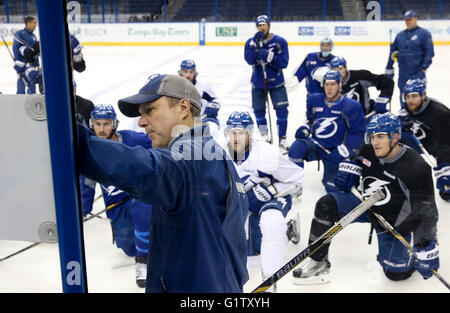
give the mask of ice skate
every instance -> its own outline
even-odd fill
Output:
[[[316,261],[310,258],[305,264],[301,265],[298,269],[294,270],[293,275],[293,283],[297,285],[307,285],[324,284],[330,281],[329,275],[330,271],[330,267],[331,265],[327,258],[321,261]]]
[[[289,150],[289,147],[287,142],[286,137],[281,137],[279,140],[279,148],[281,153],[283,154],[287,154]]]

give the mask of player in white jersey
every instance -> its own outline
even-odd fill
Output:
[[[187,60],[183,60],[180,66],[179,75],[189,80],[196,88],[200,94],[202,98],[202,106],[200,116],[202,117],[202,121],[209,124],[211,133],[214,137],[216,131],[218,131],[220,125],[217,117],[221,104],[221,102],[212,88],[210,84],[206,81],[198,78],[198,74],[194,60],[189,59]],[[216,124],[217,126],[213,125]]]
[[[247,221],[248,239],[248,256],[261,254],[262,273],[263,279],[268,278],[283,265],[286,246],[290,240],[295,244],[299,242],[298,220],[290,220],[286,223],[286,216],[292,206],[292,199],[300,196],[302,191],[303,177],[303,169],[299,167],[282,155],[278,148],[262,140],[255,140],[252,135],[253,125],[253,120],[248,112],[233,112],[227,120],[227,125],[225,129],[226,142],[221,142],[234,161],[236,169],[245,187],[249,201],[249,216]],[[269,291],[275,291],[276,287],[272,287]]]

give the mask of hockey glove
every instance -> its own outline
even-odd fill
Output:
[[[259,49],[257,52],[257,59],[264,62],[269,63],[272,61],[274,54],[272,50],[272,49],[267,50],[265,49]]]
[[[394,75],[395,73],[393,68],[389,69],[390,68],[386,68],[385,71],[385,75],[389,76],[392,80],[394,77]]]
[[[350,157],[350,153],[347,148],[344,144],[342,144],[338,146],[332,151],[331,152],[328,157],[328,161],[333,163],[338,164],[345,159]]]
[[[39,41],[36,41],[32,48],[33,48],[35,55],[39,55],[40,53],[40,46]]]
[[[217,118],[219,108],[217,107],[219,106],[207,105],[206,104],[204,114],[208,117],[213,118]]]
[[[297,130],[295,134],[295,138],[298,139],[304,139],[308,138],[311,134],[310,127],[307,125],[301,125]]]
[[[264,40],[265,35],[263,31],[260,31],[258,32],[254,35],[253,40],[255,43],[259,45],[260,42]]]
[[[82,72],[86,69],[86,66],[85,61],[82,54],[80,52],[79,54],[73,55],[73,67],[76,71],[81,73]]]
[[[411,117],[406,109],[401,109],[398,114],[399,119],[401,123],[402,129],[402,130],[406,131],[411,132],[411,129],[414,123],[413,119]]]
[[[35,56],[37,55],[33,49],[28,47],[26,48],[25,48],[23,53],[24,57],[26,63],[33,63],[35,60]]]
[[[443,163],[435,168],[434,167],[434,172],[436,179],[436,186],[442,193],[446,193],[450,194],[450,164],[448,163]]]
[[[391,55],[391,57],[392,61],[397,62],[398,62],[398,56],[399,52],[398,51],[394,51]]]
[[[344,161],[339,164],[339,169],[334,179],[334,184],[341,190],[345,192],[351,192],[351,187],[359,185],[360,178],[362,173],[362,168],[354,162],[348,161]]]
[[[248,191],[247,194],[249,201],[249,210],[256,213],[259,213],[260,208],[268,201],[272,200],[274,198],[272,193],[271,193],[267,187],[261,184],[257,184]]]
[[[439,251],[438,247],[434,241],[431,241],[426,247],[422,248],[414,247],[416,254],[417,259],[414,265],[415,269],[422,275],[424,279],[429,279],[432,275],[432,270],[439,270]]]
[[[383,113],[387,112],[387,105],[390,99],[388,97],[380,96],[375,100],[375,102],[374,109],[376,113]]]

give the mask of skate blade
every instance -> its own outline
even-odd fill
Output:
[[[329,275],[331,274],[327,273],[329,274],[321,274],[316,276],[312,276],[307,278],[299,278],[293,277],[293,284],[302,286],[303,285],[317,285],[326,284],[330,282],[330,278]]]

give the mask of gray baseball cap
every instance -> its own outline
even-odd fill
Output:
[[[166,74],[156,74],[150,76],[146,83],[140,90],[138,94],[122,99],[118,101],[118,106],[120,110],[125,116],[132,117],[136,117],[140,116],[139,109],[140,104],[153,101],[163,96],[167,96],[180,99],[187,98],[194,107],[201,111],[201,96],[194,85],[188,80],[178,75]]]

